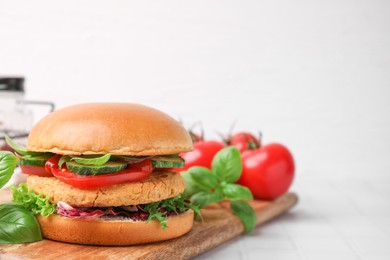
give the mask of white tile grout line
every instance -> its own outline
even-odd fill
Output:
[[[385,195],[380,191],[379,191],[373,187],[372,182],[365,182],[368,188],[369,188],[374,192],[381,197],[386,197],[386,195]],[[390,238],[390,231],[386,229],[381,229],[383,228],[379,226],[374,223],[374,225],[380,229],[385,233],[387,234],[388,238]],[[389,222],[390,224],[390,219]],[[371,220],[370,221],[371,223]]]
[[[368,217],[367,216],[356,204],[350,196],[344,192],[340,188],[336,188],[339,191],[344,194],[348,201],[353,205],[356,210],[357,211],[358,211],[360,215],[365,217],[365,219],[376,227],[382,230],[380,226],[378,225]],[[375,191],[376,190],[371,187],[373,186],[368,185],[366,186],[370,188],[371,192],[372,190],[375,194],[376,193],[381,196],[381,194]],[[387,232],[386,232],[383,230],[389,238],[390,238],[390,234]],[[338,185],[336,185],[333,183],[330,184],[335,188]],[[367,183],[368,182],[364,183],[367,184]]]
[[[364,216],[365,220],[366,220],[374,226],[379,228],[380,229],[381,229],[378,225],[365,215],[363,211],[360,209],[349,195],[343,191],[343,189],[338,188],[336,184],[332,181],[328,180],[327,182],[329,183],[332,188],[338,191],[343,194],[344,194],[345,197],[359,214],[359,215]],[[360,259],[364,259],[364,257],[362,253],[359,249],[358,247],[354,246],[350,239],[343,235],[337,227],[334,227],[330,222],[330,226],[331,224],[335,230],[340,236],[342,238],[347,242],[348,246],[350,246]],[[386,231],[386,235],[388,236],[388,234]],[[374,191],[372,188],[370,189]]]
[[[303,250],[295,240],[289,233],[283,223],[279,221],[278,220],[279,217],[275,219],[275,222],[281,225],[281,227],[283,230],[285,234],[290,240],[296,249],[297,252],[301,259],[307,259],[307,257]]]
[[[249,258],[247,254],[247,251],[246,251],[244,246],[242,240],[239,241],[239,245],[240,259],[243,260],[249,260]]]
[[[240,247],[238,251],[239,255],[239,259],[242,260],[246,260],[250,259],[245,255],[245,250],[242,249],[242,245],[240,245]],[[239,244],[241,244],[240,242]]]
[[[360,253],[356,251],[356,250],[351,244],[349,240],[341,233],[340,233],[338,229],[333,226],[330,222],[326,221],[328,225],[330,225],[334,231],[335,231],[339,238],[341,238],[345,243],[351,250],[358,259],[362,259],[362,257]],[[297,248],[298,249],[298,253],[306,259],[308,258],[306,254],[304,249],[299,246],[299,243],[296,242],[293,236],[290,235],[283,223],[281,223],[283,228],[285,231],[288,237],[292,240],[294,244]],[[314,208],[318,208],[319,207],[314,205],[317,203],[313,203]],[[329,183],[327,184],[332,184],[327,180],[322,180]],[[350,200],[349,196],[347,199]],[[331,187],[334,185],[330,185]]]
[[[267,223],[270,224],[279,224],[284,232],[284,234],[292,243],[295,249],[294,251],[299,255],[301,259],[308,259],[307,253],[300,245],[295,239],[294,236],[289,233],[284,223],[278,220],[283,216],[280,216]],[[359,259],[365,259],[362,253],[352,242],[337,226],[333,224],[325,217],[326,223],[333,229],[340,239],[350,248],[353,255]],[[374,226],[380,228],[368,217],[359,208],[350,196],[339,187],[335,181],[327,180],[322,180],[328,184],[328,186],[344,195],[346,199],[354,209],[370,223]],[[240,255],[240,259],[244,260],[248,260],[249,258],[248,252],[246,251],[242,240],[238,242],[239,247],[238,250]],[[373,193],[375,193],[378,195],[382,195],[370,185],[367,185]],[[313,210],[317,209],[321,206],[315,206],[316,202],[310,205],[313,206]],[[386,230],[386,235],[389,235]]]
[[[346,238],[348,237],[342,233],[334,224],[330,223],[329,223],[338,235],[339,237],[343,239],[343,241],[347,244],[349,248],[351,248],[355,255],[358,259],[363,259],[363,257],[361,253],[353,246],[353,243],[351,243],[350,239]],[[329,180],[326,181],[332,189],[336,190],[340,192],[340,189],[336,188],[334,182],[333,182]],[[348,196],[343,192],[341,192],[347,199],[347,200],[351,202],[351,198]],[[355,204],[351,203],[356,210],[360,213],[362,213],[357,208]]]

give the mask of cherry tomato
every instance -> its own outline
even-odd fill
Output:
[[[242,154],[243,170],[238,183],[249,188],[253,194],[255,198],[259,199],[272,200],[287,192],[293,180],[295,167],[293,157],[287,148],[280,144],[269,144],[255,150],[246,151]]]
[[[110,174],[105,174],[93,176],[87,176],[79,175],[69,171],[64,165],[61,169],[58,166],[58,158],[55,156],[48,160],[47,164],[47,168],[51,170],[52,174],[61,181],[78,188],[96,188],[118,184],[128,182],[134,181],[138,181],[147,178],[152,173],[153,169],[152,164],[150,160],[144,160],[140,162],[136,163],[129,164],[128,168],[119,172],[114,173]],[[57,165],[55,162],[57,159]]]
[[[30,175],[35,175],[43,177],[53,177],[53,175],[52,174],[47,172],[45,168],[46,167],[40,166],[34,166],[22,165],[20,166],[22,173],[24,173]]]
[[[176,171],[184,171],[193,166],[201,166],[206,167],[210,169],[213,158],[216,153],[226,146],[222,143],[217,141],[202,141],[193,144],[194,150],[192,151],[180,154],[181,157],[185,160],[185,164],[183,168],[177,168]]]
[[[241,153],[247,150],[251,150],[259,148],[261,144],[259,138],[256,138],[255,136],[248,132],[239,132],[234,134],[228,139],[227,143],[230,145],[236,146],[240,151]]]

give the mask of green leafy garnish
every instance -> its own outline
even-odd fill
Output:
[[[70,161],[74,161],[77,163],[85,165],[95,165],[99,166],[104,164],[110,160],[111,154],[106,154],[101,156],[95,157],[71,157]]]
[[[52,156],[52,153],[38,152],[33,152],[27,151],[25,147],[21,145],[14,142],[9,136],[5,135],[6,142],[14,151],[15,149],[15,154],[8,151],[0,151],[0,188],[2,188],[9,180],[13,174],[16,167],[19,163],[22,165],[29,165],[29,162],[36,160],[46,160]]]
[[[226,147],[217,153],[213,159],[212,164],[212,171],[218,178],[221,182],[224,181],[228,183],[232,183],[236,182],[239,178],[241,174],[242,168],[242,162],[239,150],[234,147]]]
[[[255,228],[256,224],[256,215],[253,209],[247,202],[243,201],[232,201],[231,204],[231,208],[235,215],[237,215],[242,221],[242,222],[246,224],[244,226],[246,234],[250,232]]]
[[[236,184],[227,183],[222,185],[222,193],[225,195],[226,199],[233,201],[238,200],[252,200],[253,198],[253,196],[250,190],[247,188],[240,185]]]
[[[33,242],[42,240],[42,236],[39,224],[33,213],[29,211],[23,207],[19,205],[9,204],[2,204],[0,207],[0,244],[25,243]]]
[[[250,232],[255,228],[256,216],[254,211],[250,205],[244,200],[253,200],[253,195],[249,189],[235,183],[240,177],[242,169],[242,163],[239,151],[236,147],[226,147],[217,153],[213,159],[212,164],[212,170],[202,167],[195,166],[186,171],[181,174],[186,181],[186,188],[184,194],[193,204],[198,205],[200,209],[210,204],[227,200],[231,201],[230,207],[235,215],[239,217],[244,225],[245,232]]]
[[[14,142],[8,135],[5,135],[5,139],[8,145],[14,150],[21,155],[31,155],[29,156],[37,155],[41,155],[46,154],[48,153],[40,152],[34,152],[28,151],[27,152],[26,147],[23,146]]]
[[[8,135],[5,135],[5,139],[8,145],[14,150],[18,153],[23,155],[27,155],[29,153],[25,150],[27,149],[23,146],[14,142]]]
[[[180,173],[185,180],[186,182],[186,187],[184,193],[181,195],[187,198],[189,198],[194,194],[199,191],[199,187],[194,183],[190,174],[189,171],[184,171]]]
[[[190,209],[192,209],[197,216],[200,212],[199,208],[186,200],[184,196],[179,196],[161,201],[147,204],[144,205],[144,208],[149,214],[147,221],[148,222],[152,220],[158,220],[160,223],[163,229],[167,228],[167,218],[171,212],[182,213]]]
[[[191,202],[195,204],[195,205],[199,205],[200,208],[202,208],[209,204],[216,203],[220,202],[224,200],[224,196],[221,193],[217,192],[212,192],[200,191],[191,196]]]
[[[20,205],[36,214],[40,214],[45,217],[52,214],[56,212],[56,204],[49,203],[49,198],[41,194],[37,194],[33,191],[28,189],[27,185],[24,183],[22,183],[17,187],[12,184],[11,189],[13,193],[13,202]]]
[[[113,155],[112,154],[111,159],[115,161],[115,160],[126,161],[136,161],[148,158],[151,156],[134,156],[118,155]]]
[[[208,169],[204,167],[194,166],[195,167],[191,167],[188,171],[193,181],[200,189],[207,191],[214,188],[218,186],[218,180],[212,172]]]
[[[70,161],[71,159],[71,157],[67,155],[63,155],[58,162],[58,166],[61,168],[63,164]]]
[[[12,153],[8,151],[0,151],[0,188],[2,188],[10,179],[19,161],[19,159]]]
[[[30,160],[28,159],[35,160],[46,160],[53,156],[53,154],[51,153],[44,153],[34,154],[30,154],[30,151],[29,154],[22,156],[21,155],[21,159],[23,159]]]

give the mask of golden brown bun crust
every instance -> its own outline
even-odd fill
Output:
[[[48,115],[41,120],[33,127],[29,136],[27,148],[29,151],[48,152],[71,155],[88,154],[104,154],[109,153],[123,155],[152,155],[175,154],[192,150],[192,144],[190,136],[184,128],[176,120],[164,113],[155,109],[143,105],[124,103],[89,103],[71,106],[56,111]]]
[[[98,207],[121,206],[144,204],[155,202],[174,197],[183,193],[186,185],[184,180],[180,173],[165,171],[154,172],[146,179],[139,182],[131,182],[94,189],[83,189],[77,188],[60,181],[54,177],[42,177],[30,175],[27,180],[27,184],[28,188],[33,190],[37,193],[42,193],[49,197],[50,203],[57,203],[61,201],[65,202],[75,207]]]
[[[161,228],[161,224],[155,220],[148,222],[108,221],[77,219],[72,219],[54,214],[47,217],[37,216],[44,237],[50,239],[63,242],[91,245],[107,245],[111,246],[130,245],[162,241],[178,237],[183,235],[190,231],[193,225],[193,218],[194,214],[192,210],[191,210],[177,216],[169,217],[167,223],[168,227],[164,230]]]

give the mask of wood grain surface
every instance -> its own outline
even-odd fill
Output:
[[[228,204],[214,204],[203,210],[202,209],[203,223],[200,219],[195,221],[193,229],[187,234],[179,238],[162,242],[142,245],[121,247],[89,246],[62,243],[48,240],[27,244],[0,245],[0,260],[15,259],[187,259],[198,255],[238,236],[243,234],[244,229],[242,224],[238,218],[232,214],[228,208]],[[250,203],[256,212],[257,218],[257,226],[283,213],[295,205],[298,199],[296,194],[292,193],[288,193],[271,202],[259,201],[254,201]],[[11,197],[8,191],[0,190],[0,203],[5,203],[10,201]]]

